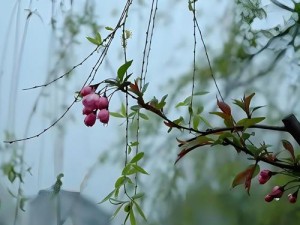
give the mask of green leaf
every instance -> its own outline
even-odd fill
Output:
[[[109,112],[111,116],[119,118],[125,118],[125,116],[120,113],[116,112]]]
[[[132,165],[128,171],[126,171],[126,174],[127,176],[138,173],[138,172],[134,167],[133,169]]]
[[[131,225],[136,225],[136,222],[134,212],[132,208],[131,207],[130,213],[130,217],[129,215]]]
[[[266,106],[256,106],[258,107],[254,107],[251,112],[251,114],[252,114],[257,110]]]
[[[135,164],[131,164],[133,165],[131,166],[139,172],[144,174],[149,175],[143,168]]]
[[[120,204],[118,208],[116,209],[111,218],[112,219],[114,219],[119,212],[121,208],[122,208],[124,204]]]
[[[184,120],[184,118],[182,117],[180,117],[172,122],[176,123],[174,124],[180,125]]]
[[[26,200],[27,202],[27,198],[22,197],[20,200],[19,206],[22,211],[25,212],[26,211],[24,207],[25,205]]]
[[[133,201],[134,204],[137,210],[137,211],[144,220],[147,221],[146,217],[143,211],[140,206],[139,206],[137,202]]]
[[[130,175],[128,173],[131,169],[132,167],[130,163],[128,164],[124,167],[122,171],[122,175],[126,176],[124,175]]]
[[[209,93],[208,91],[200,91],[193,94],[195,96],[205,95]]]
[[[243,126],[244,128],[244,130],[251,126],[252,126],[264,120],[266,118],[264,117],[258,117],[254,118],[250,118],[252,119],[247,118],[241,119],[241,120],[237,122],[237,126]]]
[[[105,29],[109,31],[113,31],[114,29],[112,27],[106,26]]]
[[[134,60],[131,60],[125,63],[121,66],[119,68],[117,72],[117,76],[119,81],[122,82],[123,82],[123,80],[124,76],[128,69],[131,65],[133,61]]]
[[[140,152],[134,156],[131,160],[130,163],[135,163],[142,159],[144,156],[144,152]]]
[[[140,193],[138,193],[131,197],[133,199],[138,199],[143,197],[144,195],[144,193],[142,192]]]
[[[129,108],[133,111],[137,111],[141,109],[141,106],[139,105],[134,105]]]
[[[147,120],[149,120],[148,116],[142,113],[139,113],[139,115],[142,119]]]
[[[186,106],[190,105],[191,101],[191,98],[193,97],[189,96],[185,99],[184,100],[184,101],[178,103],[175,107],[177,108],[182,106]]]
[[[130,146],[135,147],[133,146],[138,146],[139,144],[139,142],[137,141],[133,142],[132,143],[131,141]]]
[[[129,201],[125,201],[114,198],[110,198],[110,202],[115,205],[126,203]]]
[[[120,189],[120,186],[119,188],[115,189],[114,194],[115,197],[118,197]]]
[[[121,108],[121,113],[125,118],[126,116],[126,109],[125,104],[122,103]]]
[[[101,45],[102,43],[102,38],[99,32],[97,32],[96,35],[95,40],[97,41],[98,45]]]
[[[203,117],[199,115],[198,115],[200,119],[200,120],[204,122],[206,126],[212,128],[212,125],[207,121],[209,120],[207,120]]]
[[[126,178],[126,176],[122,176],[120,177],[119,177],[115,183],[115,188],[117,189],[121,187],[125,182]]]
[[[147,83],[143,86],[142,90],[142,93],[145,93],[148,87],[149,83]]]
[[[193,117],[193,127],[196,131],[197,130],[200,123],[200,117],[201,116],[197,115]]]
[[[130,146],[128,146],[128,154],[130,154],[132,150],[132,147]]]
[[[11,183],[13,183],[16,177],[17,177],[16,173],[13,169],[9,171],[8,174],[8,178]]]
[[[97,40],[93,38],[89,37],[86,37],[88,41],[89,41],[93,44],[98,46],[99,44]]]
[[[108,194],[103,200],[96,204],[100,204],[107,201],[107,200],[111,198],[115,191],[114,189],[113,191]]]
[[[245,111],[244,104],[242,101],[235,99],[233,103],[234,104],[238,106],[244,111]]]

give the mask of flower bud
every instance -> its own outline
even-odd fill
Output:
[[[82,103],[84,106],[93,110],[98,108],[99,101],[99,97],[100,98],[98,94],[92,93],[90,94],[89,94],[83,97],[82,102]]]
[[[80,92],[80,95],[83,97],[94,92],[94,89],[90,86],[86,86],[83,88],[82,89]]]
[[[103,109],[99,111],[97,117],[100,121],[101,122],[105,124],[107,124],[109,120],[109,111],[107,109]]]
[[[84,107],[82,111],[82,114],[85,115],[91,114],[93,111],[93,109],[86,107]]]
[[[108,97],[103,97],[105,96],[101,97],[100,97],[98,101],[98,109],[102,110],[103,109],[108,109],[109,102],[107,98]]]
[[[266,202],[270,202],[274,199],[273,196],[270,195],[266,195],[264,199],[265,199]]]
[[[281,198],[284,192],[284,188],[280,186],[275,186],[272,190],[272,192],[268,195],[270,195],[274,198]]]
[[[265,184],[272,176],[273,175],[271,171],[267,170],[262,170],[259,175],[258,179],[260,184]]]
[[[96,120],[96,115],[95,113],[91,113],[87,115],[84,120],[85,125],[89,127],[94,125]]]
[[[288,196],[288,199],[290,203],[295,203],[297,201],[297,197],[298,191],[294,192],[292,195],[291,192]]]

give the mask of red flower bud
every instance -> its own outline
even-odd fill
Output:
[[[109,102],[107,98],[108,97],[100,97],[98,101],[98,109],[102,110],[103,109],[108,109]]]
[[[272,190],[272,192],[268,194],[274,198],[281,198],[284,192],[284,188],[280,186],[275,186]]]
[[[91,114],[93,111],[93,109],[86,107],[84,107],[82,111],[82,114],[85,115]]]
[[[264,184],[272,177],[273,173],[271,171],[267,170],[262,170],[259,175],[258,179],[260,184]]]
[[[98,108],[99,102],[99,98],[100,98],[98,94],[92,93],[90,94],[89,94],[83,97],[82,102],[82,103],[84,106],[93,110]]]
[[[297,197],[298,191],[296,193],[295,191],[292,195],[291,192],[288,196],[288,199],[290,203],[295,203],[297,201]]]
[[[270,202],[274,199],[273,196],[269,195],[266,195],[265,197],[265,201],[268,202]]]
[[[86,86],[83,88],[82,89],[80,92],[80,95],[83,97],[94,92],[94,89],[90,86]]]
[[[107,124],[109,120],[109,111],[107,109],[103,109],[99,111],[97,117],[100,121],[101,122],[105,124]]]
[[[84,120],[85,125],[89,127],[94,125],[96,120],[96,115],[95,113],[91,113],[87,115]]]

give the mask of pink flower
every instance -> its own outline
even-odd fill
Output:
[[[107,109],[103,109],[99,111],[97,117],[100,121],[101,122],[105,124],[107,124],[109,120],[109,111]]]
[[[80,95],[83,97],[94,92],[94,89],[90,86],[86,86],[83,88],[82,89],[80,92]]]
[[[103,97],[105,96],[101,97],[100,96],[98,103],[99,101],[98,105],[98,109],[102,110],[103,109],[108,109],[109,102],[107,98],[108,97]]]
[[[86,116],[84,120],[85,125],[89,127],[94,125],[96,120],[96,115],[95,113],[91,113],[87,115]]]
[[[99,98],[100,98],[98,94],[92,93],[90,94],[89,94],[83,97],[82,102],[82,103],[84,106],[93,110],[98,108],[99,102]]]
[[[260,184],[264,184],[272,177],[273,173],[271,171],[267,170],[262,170],[260,173],[259,177],[258,178]]]
[[[288,196],[288,199],[290,203],[295,203],[297,201],[297,197],[298,191],[296,193],[295,191],[292,195],[291,192]]]

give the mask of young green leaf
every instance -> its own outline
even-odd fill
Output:
[[[125,182],[126,178],[126,176],[122,176],[120,177],[119,177],[115,183],[115,188],[117,189],[121,187]]]
[[[125,116],[120,113],[116,112],[109,112],[110,115],[114,117],[121,118],[125,118]]]
[[[139,144],[139,142],[137,141],[133,142],[132,143],[131,141],[130,146],[135,147],[133,146],[138,146]]]
[[[133,202],[137,210],[137,211],[144,220],[147,221],[146,217],[142,209],[141,208],[138,204],[139,203],[136,203],[133,199]]]
[[[108,194],[105,198],[98,203],[96,204],[100,204],[107,201],[107,200],[111,198],[115,191],[114,189],[113,191]]]
[[[25,212],[25,208],[23,207],[25,207],[25,203],[27,200],[27,198],[22,197],[20,200],[19,206],[22,211]]]
[[[237,123],[238,126],[243,126],[244,128],[244,130],[251,126],[252,126],[264,120],[266,118],[264,117],[258,117],[254,118],[250,118],[252,119],[246,118],[242,119],[239,121]]]
[[[134,156],[131,160],[130,163],[135,163],[142,159],[144,156],[144,152],[140,152]]]
[[[148,87],[149,83],[147,83],[143,86],[142,91],[143,95],[146,91]]]
[[[193,127],[196,131],[197,130],[200,123],[200,116],[199,115],[195,115],[193,118]]]
[[[193,94],[195,96],[205,95],[209,93],[208,91],[200,91]]]
[[[144,174],[149,175],[143,168],[135,164],[131,164],[133,165],[131,166],[139,172]]]
[[[148,116],[146,114],[140,113],[139,114],[139,115],[142,119],[147,120],[149,120]]]
[[[113,31],[114,29],[112,27],[106,26],[105,29],[109,31]]]
[[[93,44],[98,46],[99,44],[97,40],[93,38],[89,37],[86,37],[88,41],[89,41]]]
[[[177,108],[182,106],[186,106],[190,105],[191,101],[191,98],[193,97],[189,96],[188,97],[184,99],[184,101],[178,103],[175,107]]]
[[[144,195],[144,193],[142,192],[140,193],[138,193],[131,197],[131,198],[135,200],[136,199],[142,198]]]
[[[132,167],[131,168],[131,163],[129,163],[123,168],[122,173],[123,176],[130,175],[128,174]]]
[[[99,32],[97,32],[96,35],[95,40],[97,41],[98,45],[101,45],[102,43],[102,38]]]
[[[120,82],[123,82],[124,75],[125,75],[128,69],[131,65],[133,61],[134,60],[131,60],[125,63],[121,66],[119,68],[117,72],[117,77]]]
[[[113,214],[111,218],[112,219],[114,219],[119,212],[121,208],[122,208],[124,204],[120,204]]]
[[[131,225],[136,225],[136,221],[134,213],[134,211],[131,207],[130,214],[129,218],[130,216],[130,221]]]

